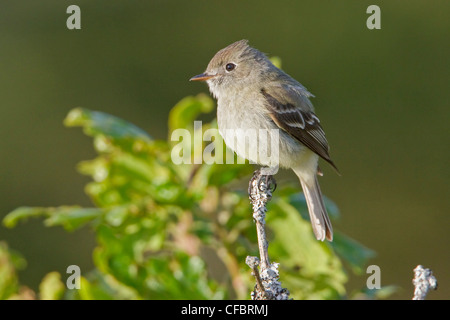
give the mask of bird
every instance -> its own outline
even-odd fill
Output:
[[[261,166],[261,174],[271,176],[277,172],[279,167],[286,169],[292,169],[299,179],[305,197],[314,234],[317,240],[333,241],[333,229],[323,199],[317,176],[321,172],[318,166],[319,157],[323,159],[333,167],[339,175],[339,170],[330,157],[328,142],[319,119],[310,100],[313,96],[303,85],[273,64],[265,54],[249,45],[248,40],[244,39],[233,43],[220,50],[213,56],[204,72],[191,78],[190,81],[206,81],[211,93],[217,101],[217,122],[220,135],[224,138],[225,144],[241,157]],[[256,134],[256,141],[246,142],[243,130],[267,131],[271,137],[276,137],[275,144],[269,145],[268,140]],[[255,149],[277,150],[278,154],[276,161],[263,159],[256,154]],[[235,132],[234,136],[228,132]]]

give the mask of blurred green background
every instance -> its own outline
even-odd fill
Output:
[[[338,204],[342,217],[334,226],[378,253],[371,263],[381,267],[381,285],[395,284],[401,287],[391,299],[411,299],[413,291],[412,280],[414,266],[421,264],[432,269],[439,282],[439,290],[428,295],[430,299],[448,299],[450,292],[449,220],[450,202],[448,195],[449,162],[450,40],[450,1],[444,1],[210,1],[30,1],[2,1],[0,13],[0,151],[0,218],[19,206],[54,206],[66,204],[92,205],[82,190],[89,178],[77,174],[75,167],[79,161],[95,157],[90,139],[77,130],[65,128],[62,122],[68,111],[77,106],[107,112],[132,122],[157,138],[167,138],[167,115],[171,107],[183,97],[207,91],[207,85],[187,82],[190,77],[203,71],[215,52],[236,40],[249,39],[251,45],[269,54],[281,57],[284,70],[303,84],[317,97],[312,100],[331,144],[331,154],[343,174],[340,178],[324,162],[321,167],[326,175],[320,179],[323,192]],[[0,225],[0,240],[6,240],[11,248],[22,253],[28,261],[28,267],[20,273],[21,282],[35,288],[46,273],[55,270],[64,274],[68,265],[75,264],[86,270],[92,268],[91,251],[94,246],[94,236],[87,228],[70,234],[59,228],[45,228],[40,221],[31,221],[10,230]],[[81,7],[81,30],[66,29],[67,7],[75,3]],[[366,9],[372,3],[381,7],[381,30],[368,30]],[[366,277],[351,278],[348,289],[365,287]],[[296,179],[288,172],[280,172],[277,183],[292,182]]]

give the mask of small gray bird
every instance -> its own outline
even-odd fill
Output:
[[[227,145],[240,156],[263,166],[261,173],[265,175],[273,175],[278,171],[278,167],[292,169],[299,178],[306,200],[314,233],[317,239],[322,241],[326,239],[332,241],[333,235],[332,226],[325,207],[317,178],[319,157],[323,158],[338,171],[329,154],[329,146],[319,120],[309,99],[314,96],[302,85],[287,74],[273,65],[265,54],[249,46],[247,39],[236,42],[217,52],[209,63],[205,72],[191,78],[192,81],[206,81],[212,94],[217,100],[217,117],[219,132]],[[247,143],[242,130],[253,130],[259,132],[263,129],[273,136],[273,132],[277,133],[277,145],[278,157],[277,161],[261,161],[255,154],[255,149],[275,150],[275,146],[269,146],[269,139],[263,139],[258,135],[255,141]],[[227,134],[234,130],[235,135]]]

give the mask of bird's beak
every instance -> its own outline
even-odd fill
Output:
[[[217,75],[212,75],[205,72],[205,73],[200,74],[193,77],[188,80],[190,81],[205,81],[216,76]]]

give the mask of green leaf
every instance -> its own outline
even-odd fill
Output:
[[[369,259],[373,258],[375,255],[374,251],[364,246],[355,240],[339,232],[335,231],[334,234],[332,245],[337,254],[350,264],[353,271],[358,274],[365,272],[363,268],[367,263]]]
[[[402,289],[398,286],[394,285],[386,285],[388,286],[383,286],[379,289],[371,289],[365,288],[360,292],[356,293],[352,298],[357,300],[380,299],[386,299],[393,295],[401,290]]]
[[[281,69],[282,67],[282,61],[280,57],[276,56],[272,56],[271,58],[270,56],[270,60],[277,68]]]
[[[44,277],[39,286],[39,295],[41,300],[58,300],[62,298],[65,291],[65,284],[61,280],[61,275],[57,272],[50,272]]]
[[[6,227],[11,228],[15,227],[19,221],[29,219],[27,218],[33,217],[44,216],[47,212],[47,208],[33,207],[19,207],[6,215],[3,220],[3,223]]]
[[[62,206],[57,208],[51,207],[47,208],[41,207],[20,207],[7,214],[3,220],[4,226],[11,228],[15,226],[19,221],[27,219],[31,217],[37,217],[41,216],[46,217],[45,224],[48,226],[62,225],[65,229],[70,231],[78,228],[103,214],[102,210],[95,208],[82,208],[78,206]]]
[[[80,288],[81,289],[77,290],[77,295],[78,293],[80,299],[85,300],[114,300],[114,296],[109,292],[103,288],[103,287],[90,282],[84,277],[80,277]]]
[[[192,132],[193,126],[193,122],[200,114],[204,113],[208,113],[212,111],[214,107],[214,102],[208,95],[204,94],[199,94],[195,97],[191,96],[186,97],[177,103],[171,110],[169,114],[169,119],[168,123],[169,127],[169,131],[170,135],[175,129],[190,129]]]
[[[146,132],[131,123],[117,117],[102,112],[89,110],[82,108],[76,108],[71,110],[65,119],[64,124],[69,127],[79,126],[83,127],[86,134],[90,136],[95,136],[101,134],[114,138],[127,138],[131,137],[146,140],[151,138]]]
[[[302,219],[298,211],[289,203],[285,199],[273,199],[268,209],[267,226],[272,229],[273,237],[270,241],[269,251],[269,255],[276,258],[288,272],[285,276],[281,275],[282,282],[289,290],[295,299],[335,299],[339,298],[345,294],[345,289],[344,285],[347,280],[347,277],[342,268],[341,262],[331,249],[327,243],[317,241],[313,235],[312,229],[309,221]]]
[[[72,231],[82,226],[96,218],[100,217],[104,214],[103,210],[96,208],[91,208],[69,207],[62,206],[62,207],[48,209],[47,215],[49,216],[45,221],[46,226],[55,226],[60,225],[64,227],[67,231]]]
[[[176,250],[174,258],[162,257],[153,257],[149,262],[147,267],[149,276],[147,280],[147,284],[150,289],[148,299],[187,299],[191,300],[206,299],[222,299],[226,296],[223,288],[219,286],[215,282],[208,279],[207,275],[205,262],[199,256],[190,256]]]
[[[105,215],[105,221],[110,225],[115,227],[123,225],[126,220],[130,214],[130,210],[129,207],[125,206],[116,206],[107,211]]]
[[[19,288],[19,283],[15,265],[13,255],[10,251],[5,241],[0,241],[0,300],[8,299],[10,297],[14,294],[16,294]]]

